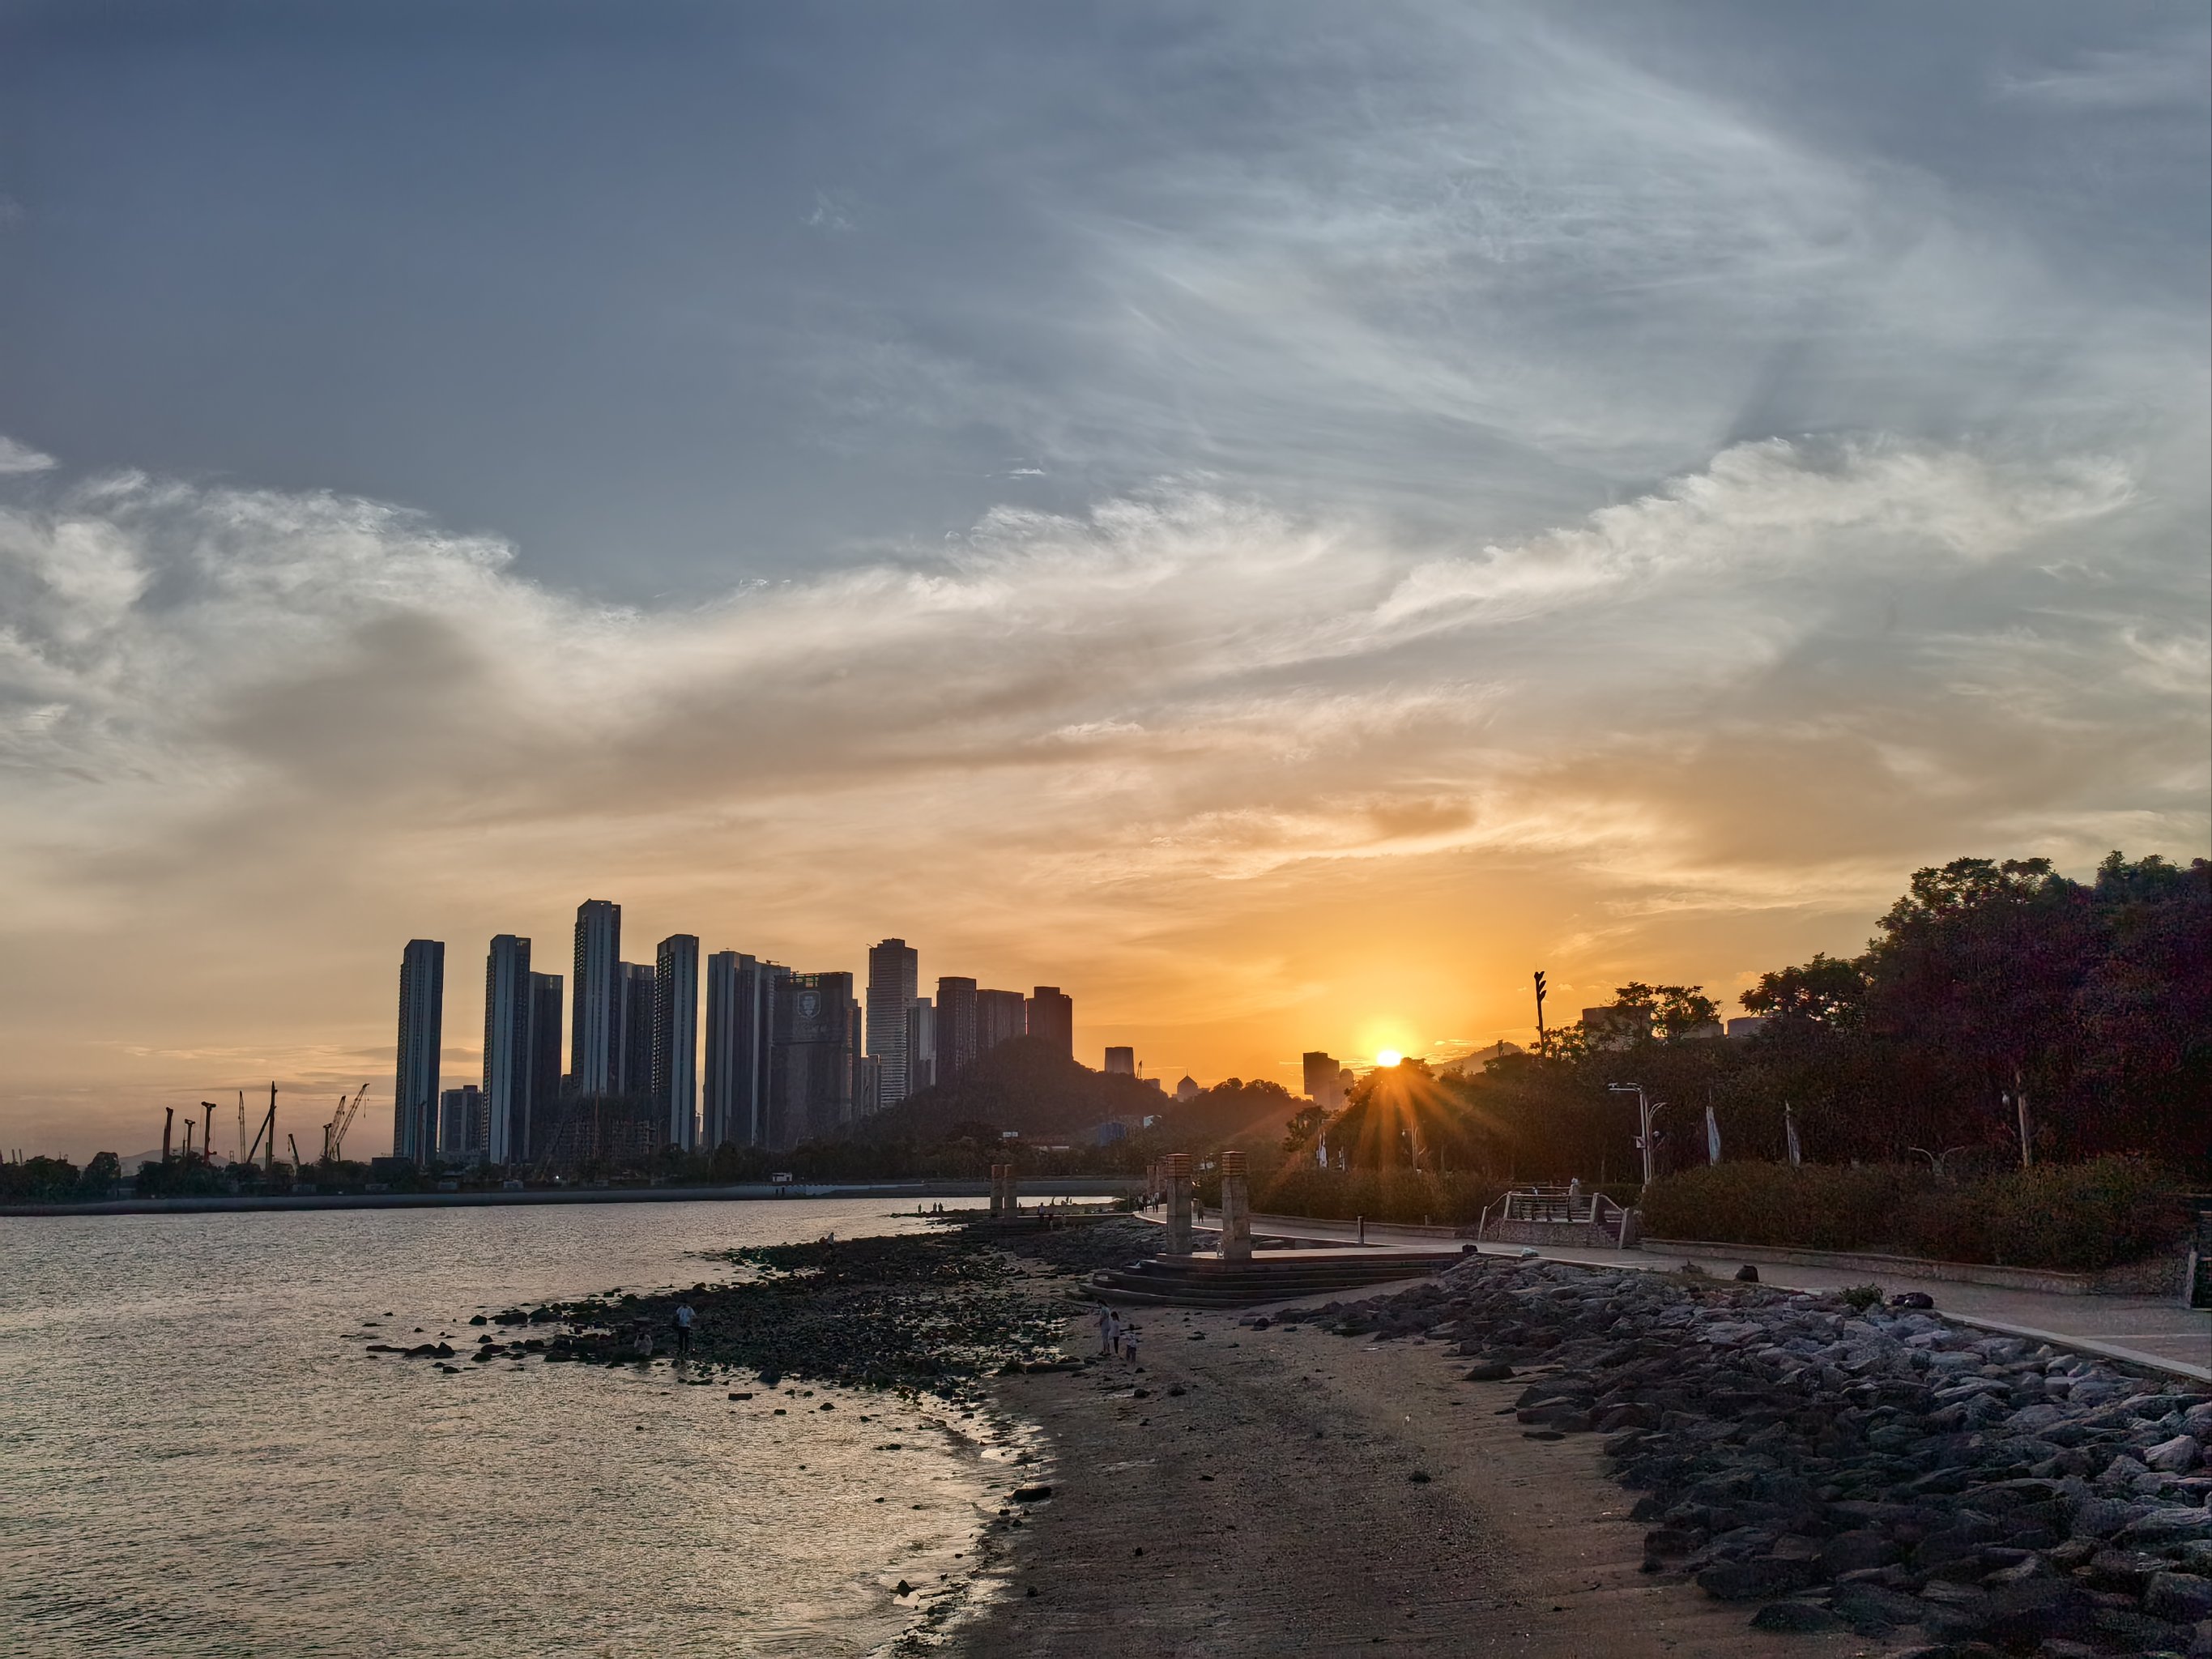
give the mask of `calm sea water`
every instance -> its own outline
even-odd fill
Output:
[[[672,1370],[495,1362],[448,1376],[427,1362],[363,1354],[363,1334],[407,1343],[450,1333],[466,1351],[471,1313],[604,1290],[688,1285],[723,1274],[690,1253],[737,1245],[908,1229],[877,1200],[0,1220],[0,1651],[10,1655],[866,1654],[892,1640],[913,1615],[891,1586],[958,1582],[988,1480],[1011,1450],[975,1421],[823,1389],[813,1399],[729,1402],[726,1389],[678,1386]]]

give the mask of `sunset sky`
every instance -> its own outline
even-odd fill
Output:
[[[158,1145],[161,1109],[281,1083],[303,1148],[338,1090],[369,1081],[371,1139],[389,1121],[398,961],[410,936],[447,941],[447,1080],[477,1076],[485,939],[514,930],[562,973],[579,901],[618,900],[629,960],[677,930],[807,969],[863,970],[868,942],[901,934],[938,974],[1072,993],[1079,1059],[1125,1042],[1163,1076],[1297,1078],[1301,1049],[1443,1054],[1531,1033],[1533,968],[1567,1018],[1626,978],[1696,981],[1729,1000],[1765,968],[1861,945],[1913,867],[1961,855],[2203,854],[2212,831],[2207,452],[2212,449],[2212,38],[2202,5],[1305,4],[73,4],[0,15],[0,1146],[76,1156]]]

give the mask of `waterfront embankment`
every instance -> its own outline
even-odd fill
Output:
[[[437,1209],[630,1203],[743,1202],[803,1199],[929,1200],[985,1198],[991,1188],[988,1180],[905,1182],[750,1183],[710,1187],[657,1186],[584,1186],[497,1190],[206,1194],[78,1202],[0,1205],[0,1217],[312,1212],[334,1210]],[[1056,1198],[1092,1199],[1133,1194],[1144,1188],[1138,1177],[1073,1177],[1039,1181],[1024,1200],[1034,1204]]]

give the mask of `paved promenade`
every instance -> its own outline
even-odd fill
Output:
[[[2075,1296],[1916,1279],[1884,1288],[1925,1291],[1940,1311],[1967,1322],[2212,1382],[2212,1310],[2191,1310],[2171,1299],[2115,1296]],[[1732,1277],[1740,1262],[1720,1254],[1690,1257],[1653,1251],[1548,1248],[1539,1252],[1547,1259],[1645,1270],[1672,1271],[1691,1260],[1717,1278]],[[1789,1290],[1831,1291],[1868,1280],[1866,1270],[1758,1263],[1761,1282]],[[1352,1223],[1255,1215],[1255,1233],[1346,1243],[1357,1235]],[[1365,1237],[1370,1247],[1435,1249],[1438,1243],[1437,1231],[1368,1224]],[[1481,1246],[1483,1254],[1518,1255],[1519,1246],[1492,1243]]]

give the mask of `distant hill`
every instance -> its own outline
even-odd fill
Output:
[[[1016,1130],[1025,1139],[1076,1136],[1108,1120],[1160,1114],[1170,1103],[1158,1091],[1132,1077],[1091,1071],[1040,1040],[1024,1036],[993,1048],[950,1082],[933,1086],[872,1115],[860,1131],[868,1139],[936,1141],[961,1124],[987,1123],[1000,1131]]]

